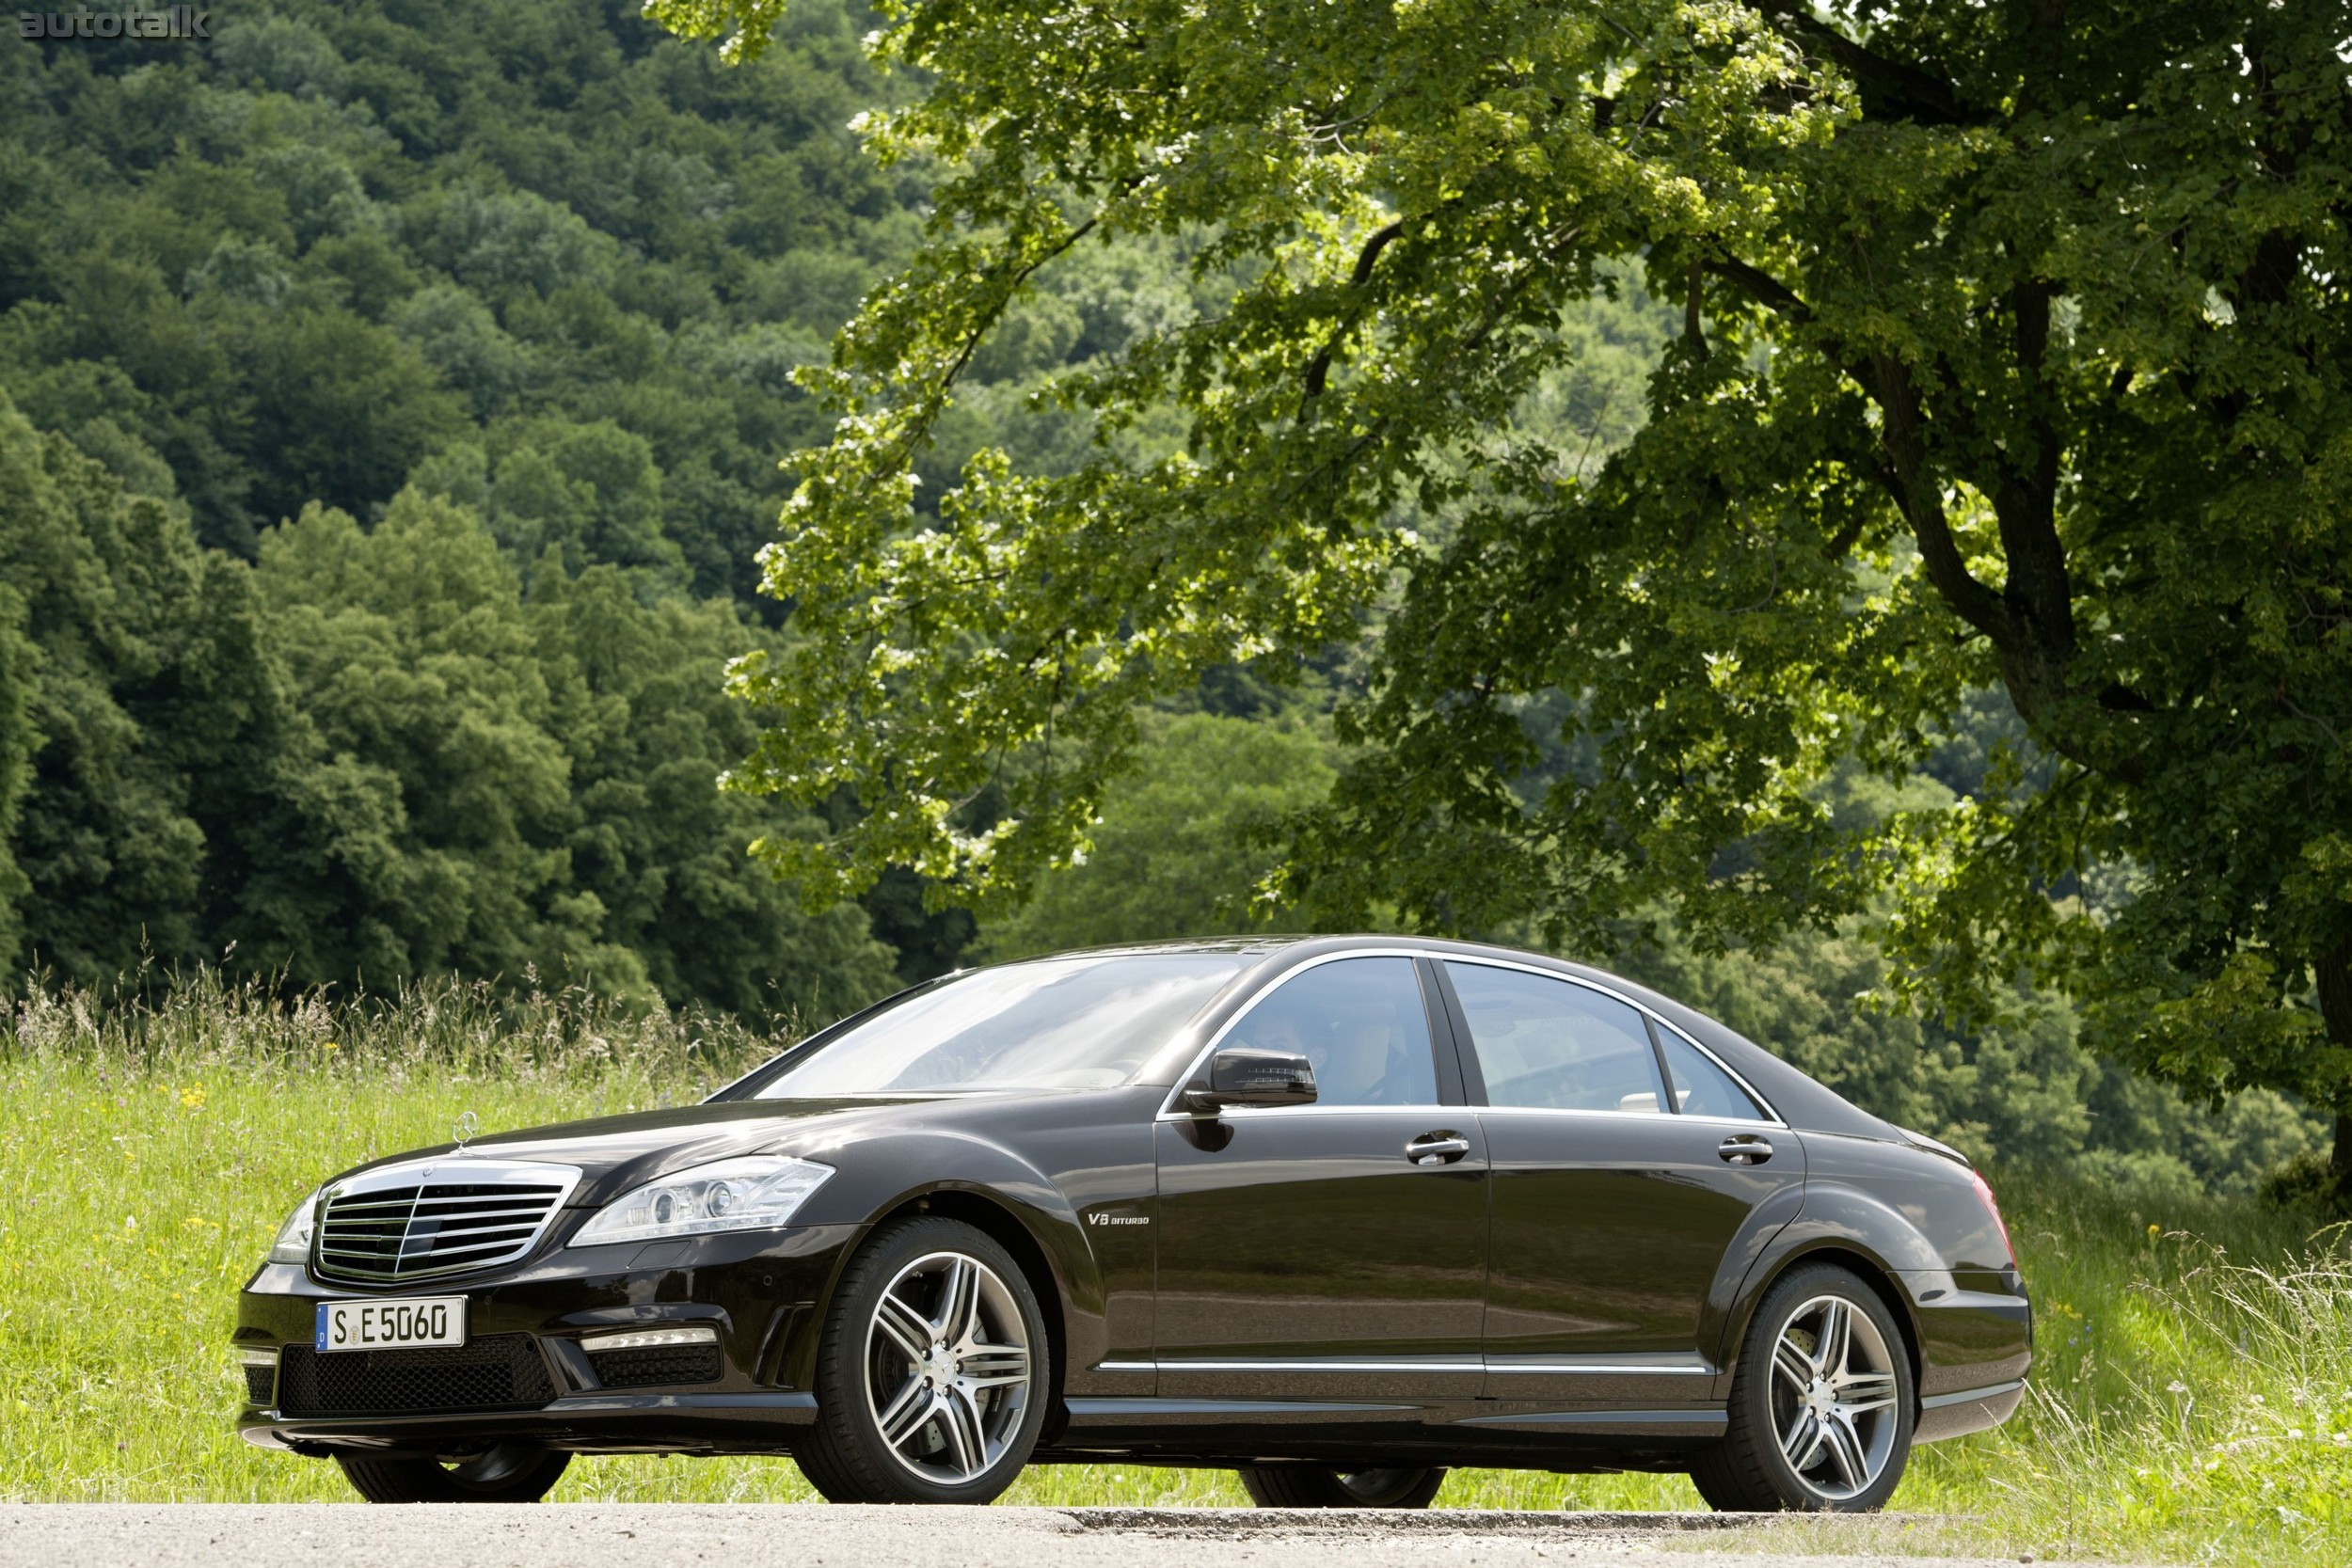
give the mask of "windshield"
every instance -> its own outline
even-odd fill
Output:
[[[1187,952],[1073,957],[993,967],[916,992],[857,1024],[755,1091],[759,1100],[823,1098],[874,1093],[1101,1086],[1121,1085],[1241,969],[1247,960],[1236,954]]]

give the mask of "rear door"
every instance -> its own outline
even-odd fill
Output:
[[[1491,1398],[1681,1405],[1709,1396],[1721,1312],[1752,1254],[1755,1230],[1783,1222],[1760,1207],[1803,1178],[1803,1148],[1719,1063],[1624,1000],[1592,986],[1530,969],[1449,958],[1441,966],[1464,1052],[1468,1095],[1479,1101],[1492,1171],[1492,1260],[1484,1352]]]
[[[1485,1139],[1449,1053],[1441,1077],[1423,970],[1406,956],[1346,956],[1295,972],[1243,1015],[1220,1041],[1304,1053],[1315,1064],[1319,1099],[1311,1106],[1230,1110],[1215,1119],[1165,1117],[1155,1127],[1158,1180],[1157,1365],[1162,1397],[1474,1399],[1482,1382],[1482,1321],[1487,1254]]]

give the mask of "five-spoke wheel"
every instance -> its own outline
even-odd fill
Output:
[[[942,1250],[909,1262],[882,1292],[866,1335],[868,1413],[898,1459],[922,1479],[942,1485],[966,1485],[1002,1459],[1021,1427],[1029,1390],[1031,1352],[1021,1310],[1005,1280],[981,1261],[961,1252]]]
[[[1898,1484],[1908,1457],[1913,1419],[1912,1370],[1898,1329],[1884,1302],[1854,1275],[1831,1265],[1810,1265],[1795,1270],[1769,1291],[1753,1320],[1735,1378],[1725,1441],[1692,1468],[1701,1494],[1718,1509],[1868,1511],[1881,1506]]]
[[[1791,1470],[1824,1498],[1843,1502],[1865,1493],[1885,1466],[1898,1434],[1894,1359],[1883,1335],[1870,1318],[1843,1297],[1828,1293],[1804,1302],[1785,1326],[1773,1353],[1772,1408],[1779,1447]]]
[[[1044,1414],[1046,1340],[1038,1301],[1022,1270],[995,1241],[976,1227],[945,1218],[918,1218],[884,1227],[859,1251],[837,1291],[818,1360],[818,1422],[800,1459],[812,1482],[831,1500],[882,1502],[986,1502],[1011,1482],[1034,1446]]]

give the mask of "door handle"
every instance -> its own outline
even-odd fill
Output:
[[[1752,1134],[1736,1134],[1724,1140],[1716,1150],[1720,1158],[1729,1164],[1746,1165],[1759,1164],[1769,1160],[1774,1151],[1772,1146],[1763,1137]]]
[[[1408,1142],[1405,1149],[1407,1158],[1416,1165],[1428,1166],[1450,1164],[1466,1156],[1470,1150],[1470,1141],[1452,1131],[1428,1132]]]

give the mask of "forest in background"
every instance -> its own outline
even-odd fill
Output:
[[[1089,858],[1001,917],[927,909],[912,877],[813,914],[742,853],[750,838],[834,826],[715,788],[757,721],[719,687],[728,658],[792,636],[788,608],[755,596],[756,555],[790,486],[779,458],[823,436],[830,417],[791,380],[920,233],[927,173],[867,161],[850,121],[895,92],[858,50],[866,18],[844,7],[795,6],[778,47],[739,70],[653,28],[628,4],[288,3],[246,7],[205,50],[62,40],[0,51],[0,961],[25,985],[102,984],[124,971],[219,965],[285,986],[388,990],[444,974],[728,1012],[766,1026],[816,1021],[959,962],[1096,942],[1285,925],[1251,895],[1266,852],[1255,831],[1327,789],[1337,754],[1327,718],[1356,662],[1344,647],[1312,669],[1226,671],[1152,718],[1139,768],[1108,801]],[[2016,1025],[1968,1036],[1864,1006],[1883,961],[1855,927],[1755,953],[1702,954],[1669,932],[1624,967],[1762,1039],[1867,1106],[2004,1163],[2075,1166],[2119,1181],[2238,1190],[2323,1143],[2315,1118],[2267,1092],[2204,1108],[2091,1058],[2062,999],[2023,995]],[[983,347],[968,390],[923,467],[933,494],[982,445],[1047,467],[1088,439],[1075,416],[1028,399],[1043,375],[1112,351],[1185,305],[1179,259],[1133,245],[1079,256]],[[1590,304],[1578,361],[1523,416],[1597,453],[1627,434],[1674,317],[1628,293]],[[1964,797],[2014,719],[1994,700],[1973,705],[1904,803]],[[1887,810],[1887,785],[1834,781],[1840,813]]]

